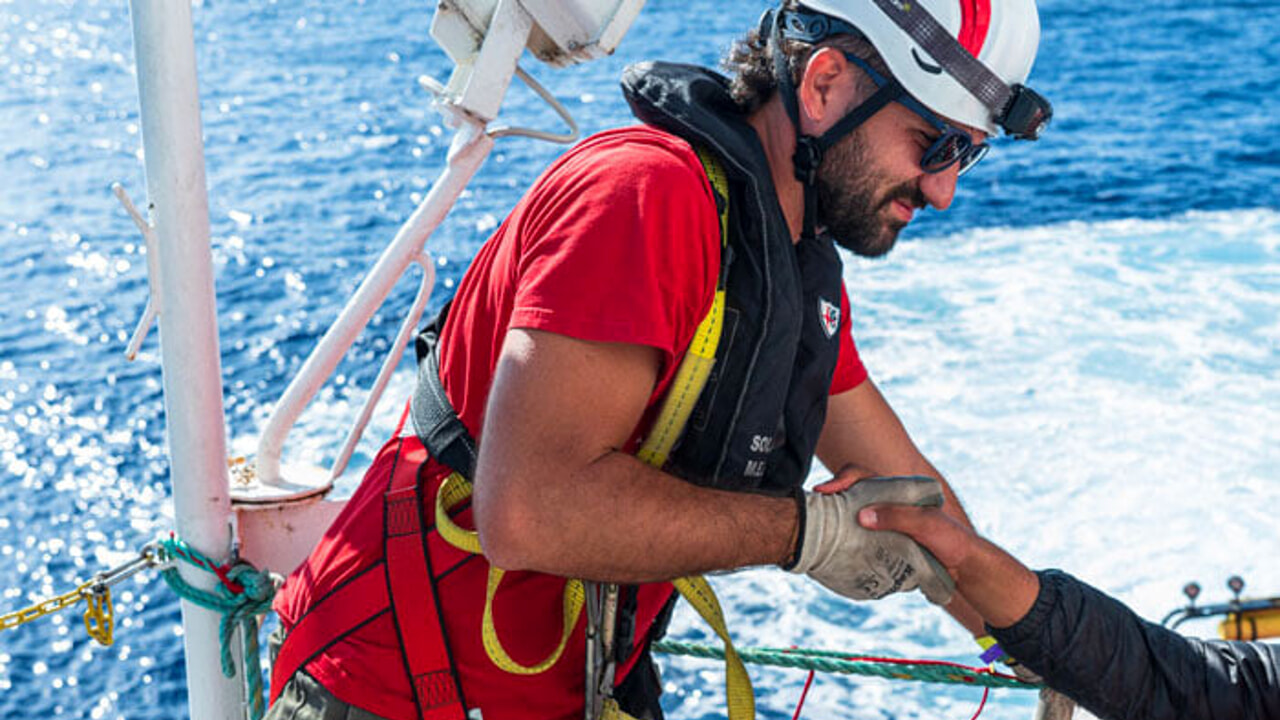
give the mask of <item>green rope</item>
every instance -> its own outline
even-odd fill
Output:
[[[275,578],[243,562],[227,567],[218,564],[176,538],[161,540],[162,552],[167,558],[177,558],[218,576],[221,581],[212,592],[197,589],[186,582],[174,567],[163,570],[162,578],[181,597],[221,615],[220,630],[221,665],[224,676],[233,678],[236,673],[231,651],[232,636],[237,628],[241,629],[251,720],[261,720],[265,712],[256,616],[269,612],[276,589]],[[847,652],[805,649],[739,648],[738,652],[744,663],[926,682],[973,685],[1000,688],[1033,689],[1040,687],[1014,678],[952,663],[903,661],[870,658],[852,659]],[[665,640],[653,643],[653,651],[723,661],[723,648]],[[243,588],[239,593],[230,588],[237,585]]]
[[[173,591],[182,598],[221,615],[220,626],[221,669],[225,677],[235,677],[236,673],[231,650],[234,632],[238,627],[241,631],[242,647],[248,696],[250,700],[250,716],[252,720],[261,720],[265,711],[257,617],[270,611],[276,588],[275,580],[269,573],[261,572],[247,563],[239,562],[219,574],[220,580],[225,574],[225,581],[218,584],[213,592],[198,589],[186,582],[174,566],[162,571],[162,577]],[[222,569],[180,541],[170,538],[160,543],[168,557],[178,557],[213,573],[215,568]],[[228,587],[228,582],[242,587],[242,591],[237,593]]]
[[[850,653],[804,649],[736,648],[743,662],[752,664],[794,668],[844,674],[854,674],[886,678],[939,683],[962,684],[1000,688],[1035,689],[1039,686],[1002,675],[954,664],[926,662],[922,664],[871,659],[850,659]],[[724,654],[721,648],[667,640],[653,642],[653,650],[662,653],[712,659],[723,659]]]

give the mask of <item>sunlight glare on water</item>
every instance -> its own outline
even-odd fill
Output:
[[[989,158],[966,177],[951,211],[923,213],[885,261],[846,260],[858,345],[873,376],[929,458],[949,476],[980,529],[1036,566],[1066,568],[1156,618],[1182,602],[1181,584],[1199,579],[1208,601],[1225,599],[1224,578],[1241,573],[1253,594],[1280,594],[1280,483],[1280,138],[1273,119],[1280,113],[1280,17],[1244,0],[1195,7],[1169,0],[1119,6],[1096,0],[1042,1],[1043,46],[1030,83],[1056,103],[1056,123],[1040,143],[997,142]],[[0,391],[0,570],[0,613],[65,590],[174,527],[157,343],[153,334],[132,365],[121,356],[147,295],[145,246],[108,188],[119,180],[142,208],[146,198],[128,6],[121,0],[0,1]],[[427,35],[433,3],[276,0],[265,3],[202,2],[194,4],[227,414],[233,452],[250,453],[272,404],[396,228],[426,193],[442,164],[450,133],[418,84],[419,75],[447,76],[448,61]],[[122,584],[117,594],[118,642],[102,649],[86,638],[75,611],[0,635],[0,717],[169,719],[187,712],[181,626],[176,597],[151,573]],[[741,646],[802,646],[973,663],[975,646],[951,621],[916,596],[853,605],[784,572],[754,569],[715,580]],[[711,65],[767,4],[651,0],[616,55],[561,72],[529,64],[590,133],[631,121],[615,82],[625,64],[652,57]],[[431,242],[440,282],[430,308],[442,304],[476,249],[560,148],[504,139]],[[417,276],[404,279],[291,436],[288,457],[330,463],[416,290]],[[805,717],[966,720],[977,706],[980,690],[824,676],[811,691]],[[663,662],[669,716],[696,720],[724,717],[721,675],[715,662],[678,659]],[[753,669],[762,718],[789,718],[805,678],[800,671]],[[403,363],[352,464],[368,464],[412,387],[412,367]],[[520,123],[552,128],[560,121],[527,90],[514,86],[505,111]],[[997,691],[983,718],[1029,719],[1034,701],[1027,692]],[[676,638],[709,642],[707,630],[682,611],[672,630]]]

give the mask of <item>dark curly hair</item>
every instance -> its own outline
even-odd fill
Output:
[[[735,41],[721,64],[723,69],[731,75],[731,96],[744,113],[752,113],[771,99],[777,89],[773,60],[767,37],[763,37],[758,28],[754,28]],[[833,47],[861,58],[886,77],[891,77],[890,72],[877,51],[865,37],[844,34],[833,36],[816,45],[793,40],[782,40],[782,49],[787,59],[793,82],[798,85],[806,64],[814,51],[822,47]],[[874,88],[870,79],[863,75],[859,81],[861,91],[869,95]],[[784,0],[781,9],[793,9],[800,3],[795,0]]]

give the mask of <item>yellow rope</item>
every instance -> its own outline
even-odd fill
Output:
[[[435,519],[437,530],[442,538],[455,547],[470,554],[483,555],[477,532],[466,530],[457,525],[449,515],[450,511],[472,495],[472,484],[459,473],[454,472],[442,483],[437,492],[435,507]]]
[[[683,597],[723,641],[724,647],[728,716],[730,720],[752,720],[755,716],[754,691],[744,664],[733,644],[717,596],[707,580],[699,575],[674,580],[673,584]]]
[[[683,430],[713,367],[723,322],[725,295],[724,287],[718,287],[710,311],[701,323],[679,368],[652,430],[636,456],[651,466],[660,468],[665,464],[675,441]],[[701,575],[673,580],[673,586],[724,643],[728,713],[729,720],[751,720],[755,717],[754,692],[745,666],[734,647],[719,602],[709,582]],[[723,248],[728,236],[728,183],[722,166],[716,158],[701,147],[697,151],[715,192],[719,195],[718,208]]]

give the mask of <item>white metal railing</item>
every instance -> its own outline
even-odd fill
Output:
[[[287,435],[306,406],[327,380],[342,358],[407,269],[423,257],[425,242],[444,217],[492,149],[494,141],[486,134],[483,123],[470,118],[464,118],[450,148],[447,166],[426,197],[398,232],[337,318],[317,344],[276,405],[260,437],[257,454],[257,477],[263,484],[290,487],[281,479],[280,458]],[[429,296],[430,286],[425,283],[384,365],[374,390],[348,438],[348,444],[354,446],[406,342]],[[423,280],[434,280],[434,273],[426,269]],[[344,448],[345,456],[334,466],[344,465],[349,454]],[[423,267],[431,268],[429,261]]]
[[[430,255],[424,252],[415,262],[421,267],[423,275],[418,292],[409,311],[400,327],[395,340],[383,362],[378,375],[360,412],[348,433],[341,450],[331,466],[329,476],[331,480],[336,480],[344,471],[397,365],[423,314],[435,281],[435,270]]]
[[[191,3],[166,0],[130,0],[150,220],[146,219],[118,184],[112,188],[143,235],[147,246],[149,302],[125,352],[132,360],[151,326],[159,318],[167,431],[177,534],[201,553],[223,562],[235,554],[241,531],[248,529],[241,551],[280,546],[309,548],[331,515],[332,503],[258,505],[268,510],[244,514],[259,519],[238,526],[230,489],[204,158]],[[424,275],[415,301],[331,472],[336,475],[343,469],[427,303],[436,274],[423,245],[492,149],[494,136],[523,135],[570,142],[577,131],[564,109],[515,65],[539,22],[535,55],[554,64],[568,64],[613,51],[644,0],[452,0],[437,7],[431,32],[457,63],[448,88],[438,87],[442,108],[456,129],[445,171],[399,232],[281,398],[259,443],[259,479],[279,484],[280,451],[291,426],[411,263],[420,265]],[[245,708],[244,685],[221,672],[218,614],[182,601],[190,716],[195,720],[240,720]],[[513,74],[526,79],[571,125],[568,137],[517,128],[488,129]],[[207,590],[215,580],[201,572],[189,577],[182,568],[186,582]],[[238,643],[232,653],[243,673]]]
[[[391,242],[280,397],[259,438],[255,471],[259,482],[274,489],[271,494],[278,499],[311,495],[324,490],[343,472],[425,308],[434,280],[434,269],[424,245],[488,155],[497,137],[520,136],[568,144],[578,139],[578,127],[566,109],[551,94],[516,64],[527,45],[541,59],[558,65],[576,62],[611,52],[642,6],[643,0],[536,2],[525,0],[464,0],[438,6],[431,32],[457,64],[447,87],[425,76],[421,83],[439,99],[437,105],[456,129],[443,173]],[[405,272],[415,263],[423,267],[423,282],[367,398],[329,472],[325,484],[317,488],[282,477],[281,460],[287,436],[303,412]],[[513,74],[530,86],[568,124],[569,132],[560,134],[520,127],[487,127],[498,111]],[[535,44],[530,45],[535,25],[542,29]]]
[[[150,320],[159,312],[166,427],[175,512],[175,530],[191,546],[222,563],[231,555],[233,535],[223,409],[220,359],[195,50],[190,3],[167,0],[132,0],[130,5],[151,223],[133,208],[130,213],[147,240],[151,298],[131,348],[134,352]],[[185,600],[181,603],[190,715],[195,720],[238,720],[243,717],[244,694],[240,681],[222,675],[219,646],[219,615]],[[212,575],[182,566],[184,581],[209,591],[218,582]]]

